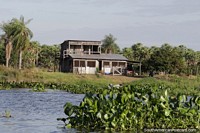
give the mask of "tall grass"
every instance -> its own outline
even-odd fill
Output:
[[[137,78],[123,76],[101,75],[83,75],[85,74],[79,75],[71,73],[49,72],[36,68],[20,70],[11,68],[7,68],[4,66],[0,66],[0,81],[15,82],[33,82],[52,83],[56,83],[73,84],[71,85],[78,84],[89,84],[93,85],[104,86],[110,84],[141,84],[139,85],[149,84],[152,86],[163,85],[168,86],[169,90],[169,94],[170,93],[175,95],[179,93],[186,94],[200,94],[200,76],[180,76],[174,75],[160,76],[153,78],[143,78],[140,80],[136,80]]]
[[[120,76],[102,75],[99,76],[95,75],[83,75],[85,74],[79,75],[71,73],[52,72],[48,72],[41,69],[36,68],[20,70],[11,68],[7,68],[4,66],[0,66],[0,81],[8,81],[13,82],[11,81],[19,82],[23,82],[21,81],[28,82],[35,82],[54,83],[60,83],[73,84],[80,83],[97,84],[101,85],[116,84],[127,83],[132,81],[136,79],[137,78],[128,77],[124,76]]]
[[[169,89],[169,93],[173,95],[182,94],[196,95],[200,95],[200,77],[192,77],[194,78],[188,77],[182,77],[174,75],[167,75],[169,76],[165,76],[156,78],[144,78],[140,80],[138,80],[130,84],[139,85],[143,85],[148,84],[152,86],[156,86],[161,85],[159,86],[164,86]],[[162,93],[162,90],[161,91]]]

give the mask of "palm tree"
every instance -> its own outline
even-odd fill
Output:
[[[25,26],[33,19],[29,19],[26,23],[24,20],[24,18],[22,15],[19,20],[15,18],[13,19],[12,20],[15,26],[14,38],[13,41],[15,48],[19,53],[19,69],[21,69],[22,61],[22,57],[23,51],[27,49],[27,48],[30,44],[30,39],[31,39],[33,35],[32,31],[28,28]]]
[[[40,43],[36,41],[32,41],[31,44],[31,48],[32,46],[33,53],[35,56],[34,62],[35,66],[38,66],[38,59],[39,53],[41,49],[40,47]]]
[[[143,61],[148,59],[149,57],[150,59],[150,52],[148,47],[143,46],[143,44],[141,43],[137,43],[133,45],[132,44],[132,48],[131,46],[133,52],[133,56],[134,60],[139,61]]]
[[[38,66],[38,58],[40,50],[41,50],[39,42],[35,41],[31,41],[29,46],[27,47],[26,51],[23,52],[23,66],[28,67],[33,67]]]
[[[2,35],[1,34],[1,38],[3,41],[5,46],[6,60],[6,67],[10,66],[9,65],[9,62],[13,46],[13,40],[14,36],[13,38],[14,33],[15,29],[14,31],[14,26],[12,21],[9,22],[5,23],[2,23],[0,26],[1,30],[5,33]]]
[[[119,52],[119,48],[117,44],[115,42],[117,39],[112,36],[114,35],[110,34],[108,35],[106,35],[104,39],[101,41],[103,42],[102,47],[104,52],[107,53],[115,53]]]

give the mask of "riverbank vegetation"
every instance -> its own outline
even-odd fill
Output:
[[[64,107],[64,111],[67,116],[68,123],[65,125],[69,128],[76,128],[82,130],[94,131],[103,130],[122,131],[127,130],[133,132],[141,132],[145,130],[152,129],[192,129],[196,132],[200,127],[200,95],[189,95],[179,94],[171,96],[168,93],[170,90],[169,86],[161,85],[156,85],[152,86],[147,84],[142,86],[138,85],[128,85],[121,88],[120,87],[120,91],[110,90],[111,91],[105,90],[101,94],[97,94],[87,93],[83,100],[79,106],[73,105],[71,103],[67,102]],[[160,90],[165,91],[161,94]]]
[[[18,69],[10,68],[5,67],[0,65],[0,81],[13,82],[33,82],[52,83],[56,83],[75,84],[79,84],[83,83],[92,84],[106,85],[111,84],[119,84],[126,83],[130,82],[134,80],[140,79],[139,77],[137,78],[138,77],[133,78],[133,77],[122,76],[102,75],[89,75],[81,74],[83,75],[70,73],[51,72],[47,72],[46,69],[33,68],[31,69],[24,69],[19,71]]]
[[[137,77],[117,76],[103,75],[98,76],[94,75],[79,75],[70,73],[48,72],[43,71],[39,69],[32,69],[22,70],[18,71],[17,69],[9,68],[3,67],[5,66],[0,66],[0,78],[1,86],[0,88],[4,89],[13,88],[38,88],[37,86],[41,86],[39,88],[47,88],[58,89],[68,91],[74,93],[84,93],[88,92],[97,93],[101,92],[102,90],[110,84],[120,84],[125,85],[129,84],[136,85],[148,85],[152,87],[154,86],[165,85],[172,89],[169,92],[169,94],[176,94],[181,93],[190,95],[195,94],[200,94],[200,76],[185,76],[171,75],[167,75],[161,76],[157,75],[153,78],[145,77],[141,78]]]

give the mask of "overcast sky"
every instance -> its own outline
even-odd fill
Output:
[[[33,19],[28,26],[33,32],[34,36],[32,40],[38,41],[42,44],[59,44],[66,40],[76,39],[87,40],[101,40],[110,33],[117,38],[117,43],[121,48],[128,47],[138,42],[142,43],[146,46],[159,46],[165,43],[168,43],[174,46],[180,45],[184,45],[195,50],[200,50],[200,0],[0,0],[0,22],[5,22],[14,18],[19,18],[21,14],[26,18],[24,20]]]

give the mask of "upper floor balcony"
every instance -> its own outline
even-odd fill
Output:
[[[61,44],[61,57],[62,55],[64,59],[65,58],[70,54],[77,54],[81,55],[82,54],[101,54],[101,41],[87,41],[73,40],[69,40],[64,42]]]

